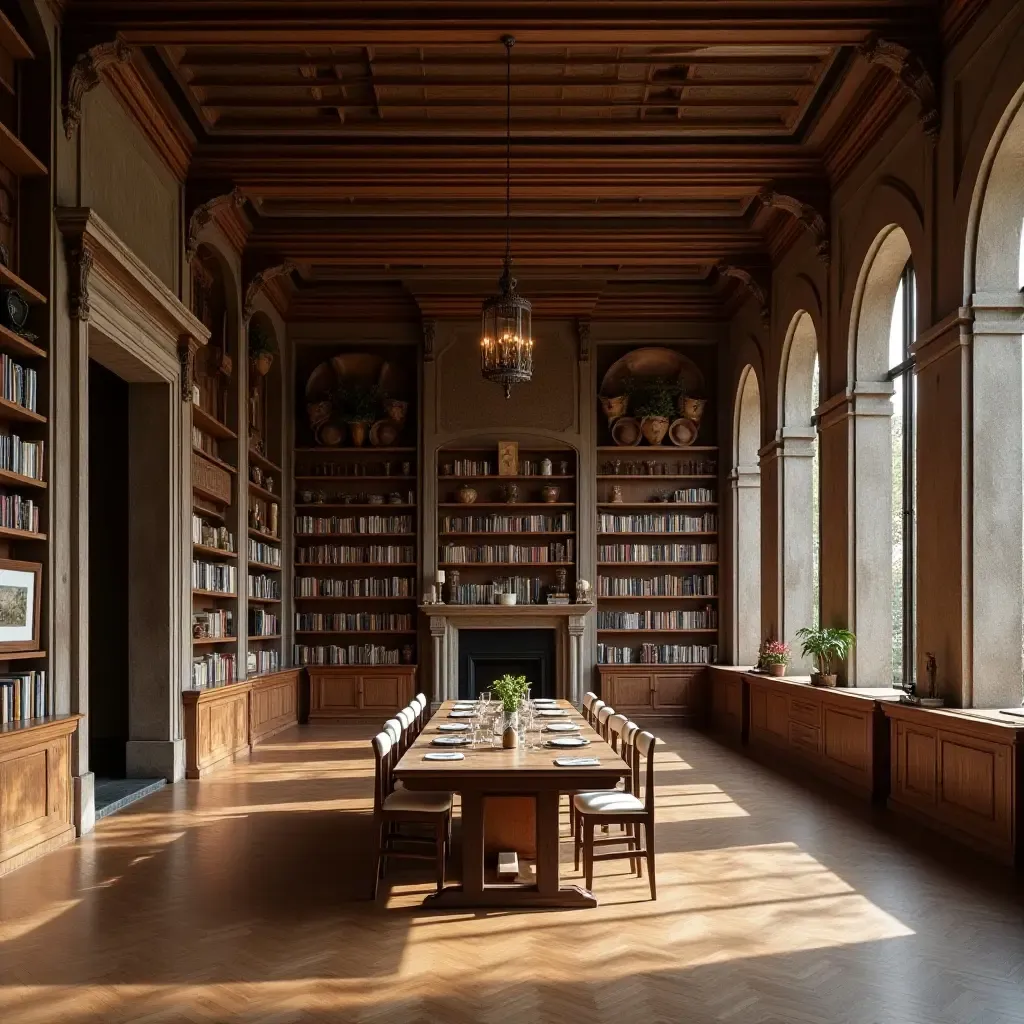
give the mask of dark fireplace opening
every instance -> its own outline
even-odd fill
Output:
[[[532,685],[531,695],[535,697],[555,697],[555,631],[547,629],[459,629],[459,699],[474,699],[482,692],[489,689],[493,681],[506,674],[525,675]]]

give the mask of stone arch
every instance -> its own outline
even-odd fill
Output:
[[[733,660],[737,665],[755,664],[761,637],[761,476],[759,462],[762,433],[762,393],[756,369],[748,362],[741,371],[735,396],[733,414],[733,456],[730,477],[730,498],[732,551],[731,612]]]

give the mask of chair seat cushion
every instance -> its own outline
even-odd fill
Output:
[[[451,810],[453,797],[450,792],[422,792],[403,789],[397,789],[385,798],[383,806],[384,811],[407,812],[440,813]]]
[[[601,814],[641,814],[645,809],[644,804],[632,794],[616,790],[605,790],[577,793],[574,797],[574,805],[577,811],[582,813]]]

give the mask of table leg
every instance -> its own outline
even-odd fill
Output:
[[[560,889],[559,860],[559,793],[555,791],[545,791],[537,795],[536,823],[537,837],[537,886],[539,894],[546,897],[556,896]]]
[[[465,896],[470,897],[482,895],[484,888],[485,869],[484,846],[484,798],[480,792],[464,792],[461,797],[462,865],[463,884],[462,889]]]

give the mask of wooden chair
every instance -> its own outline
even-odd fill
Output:
[[[590,704],[589,713],[586,717],[589,725],[596,730],[597,724],[597,717],[600,710],[605,706],[605,702],[599,699],[597,699]]]
[[[423,708],[414,700],[407,706],[413,717],[413,720],[410,732],[410,742],[414,741],[422,731],[425,721],[423,714]]]
[[[654,853],[655,827],[654,751],[658,740],[649,732],[643,731],[636,736],[632,766],[633,778],[637,780],[636,793],[612,790],[577,793],[573,801],[576,812],[578,830],[575,845],[576,863],[579,867],[579,852],[582,845],[586,889],[592,889],[594,861],[598,860],[629,859],[640,878],[643,872],[643,857],[647,860],[652,901],[656,899],[655,857]],[[595,838],[596,826],[618,824],[629,827],[626,835]],[[627,850],[596,851],[594,847],[624,844]],[[641,757],[647,760],[642,788],[639,783]]]
[[[597,721],[594,727],[603,740],[608,741],[608,722],[611,717],[616,714],[614,708],[606,704],[600,708],[597,714]]]
[[[589,691],[583,695],[582,704],[582,711],[583,717],[589,721],[589,714],[591,705],[598,699],[596,694],[592,691]]]
[[[415,713],[407,707],[400,710],[397,716],[402,726],[403,733],[400,745],[399,758],[407,750],[415,737],[411,732],[415,723]]]
[[[387,733],[393,744],[397,748],[400,746],[402,734],[402,727],[400,722],[396,717],[388,720],[384,723],[383,731]]]
[[[415,792],[404,789],[394,789],[392,774],[395,749],[387,732],[380,732],[372,740],[375,759],[374,820],[377,845],[370,899],[376,899],[380,879],[384,877],[388,858],[416,859],[434,861],[436,865],[438,893],[443,889],[445,881],[445,861],[449,845],[449,833],[452,808],[452,794],[441,792]],[[433,837],[421,838],[399,833],[396,828],[404,823],[431,826]],[[398,844],[415,847],[433,846],[433,852],[400,849]]]
[[[621,749],[624,745],[623,733],[628,721],[627,716],[617,713],[609,717],[607,723],[608,741],[613,750],[628,761],[623,754]]]

